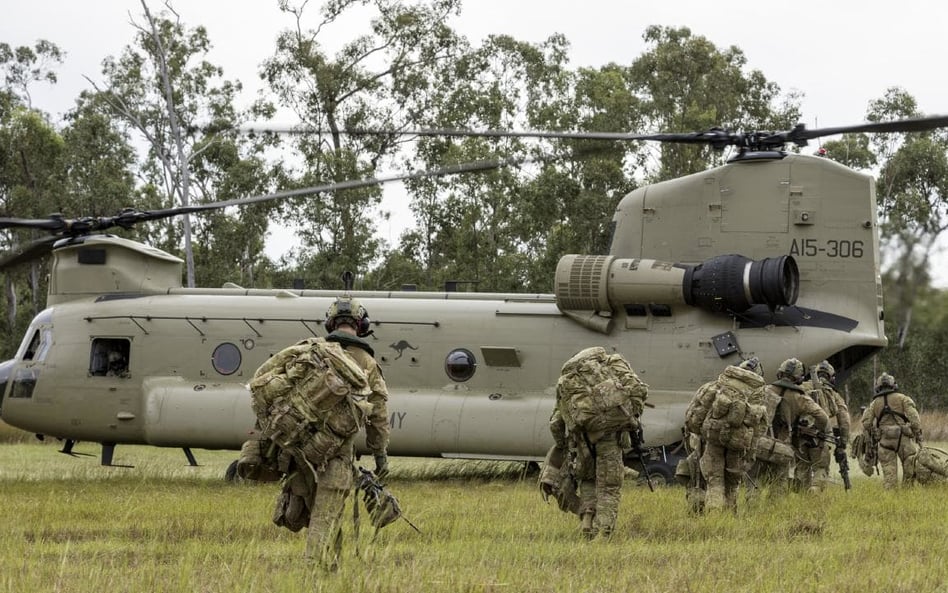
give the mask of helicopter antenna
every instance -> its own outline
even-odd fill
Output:
[[[354,284],[354,276],[353,272],[347,270],[342,273],[341,278],[343,283],[345,296],[349,296]]]

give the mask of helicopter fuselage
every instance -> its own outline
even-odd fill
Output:
[[[884,345],[876,215],[871,178],[824,159],[790,154],[787,158],[741,162],[634,191],[618,204],[610,256],[566,256],[558,266],[554,294],[498,294],[443,292],[353,292],[371,314],[373,334],[369,339],[390,389],[391,455],[540,460],[552,441],[548,427],[560,365],[578,350],[595,344],[624,355],[651,389],[643,421],[647,445],[670,445],[680,441],[684,410],[696,388],[745,356],[758,355],[771,379],[777,364],[792,355],[811,365],[828,358],[842,375]],[[246,385],[258,366],[280,349],[307,337],[324,335],[323,315],[338,291],[181,288],[180,259],[122,239],[98,236],[65,243],[55,250],[48,309],[36,317],[14,360],[8,361],[0,408],[3,420],[24,430],[74,440],[181,447],[236,449],[252,434],[254,421]]]

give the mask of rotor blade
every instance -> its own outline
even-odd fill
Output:
[[[433,128],[390,130],[379,130],[360,128],[335,131],[340,134],[354,136],[381,136],[385,135],[439,137],[525,138],[624,141],[652,141],[691,144],[708,144],[716,148],[728,146],[756,146],[772,148],[789,143],[805,145],[807,140],[846,133],[866,133],[918,132],[948,127],[948,115],[924,117],[817,129],[807,129],[802,123],[787,132],[753,132],[743,133],[714,128],[704,132],[639,134],[622,132],[531,131],[501,130],[473,130],[442,128]],[[248,126],[240,129],[244,133],[327,134],[329,130],[301,127],[264,127]]]
[[[706,133],[666,134],[636,134],[624,132],[585,132],[563,131],[545,131],[477,130],[456,129],[448,128],[429,128],[394,130],[379,130],[363,128],[337,130],[336,133],[352,136],[382,136],[387,135],[437,137],[475,137],[508,138],[580,139],[620,141],[649,140],[680,142],[709,142],[696,138]],[[305,134],[327,134],[331,131],[317,128],[293,127],[263,127],[247,126],[239,129],[245,133],[271,133],[300,135]]]
[[[31,242],[21,249],[15,249],[0,257],[0,271],[22,264],[46,255],[52,251],[53,244],[61,238],[57,236],[49,236]]]
[[[928,131],[948,126],[948,115],[936,115],[932,116],[889,121],[885,122],[875,122],[846,126],[823,128],[809,130],[799,127],[787,133],[787,141],[796,142],[798,138],[802,140],[806,140],[835,135],[853,133],[904,133]]]
[[[903,133],[927,131],[948,126],[948,114],[916,118],[863,124],[831,128],[816,129],[807,131],[811,138],[848,133],[889,133],[896,132]]]
[[[61,217],[54,216],[46,219],[32,219],[16,218],[0,217],[0,229],[13,228],[31,228],[55,231],[61,230],[65,227],[65,223]]]
[[[81,219],[85,231],[101,231],[117,226],[128,228],[136,223],[193,213],[271,201],[304,196],[326,192],[358,188],[411,179],[422,179],[432,177],[442,177],[477,171],[485,171],[551,159],[553,157],[512,157],[508,158],[474,161],[408,173],[399,173],[349,181],[343,181],[283,191],[257,196],[171,208],[143,211],[127,210],[114,217],[93,219]]]

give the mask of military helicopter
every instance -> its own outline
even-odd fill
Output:
[[[560,365],[579,349],[598,344],[626,356],[651,390],[643,421],[647,449],[640,461],[668,480],[672,475],[686,407],[697,387],[743,357],[758,356],[771,376],[781,360],[793,355],[811,365],[828,358],[842,379],[885,345],[875,191],[872,178],[825,158],[784,151],[786,145],[844,133],[914,132],[948,126],[948,116],[808,130],[802,124],[786,132],[730,132],[718,129],[687,134],[651,134],[418,130],[417,135],[529,136],[685,143],[737,148],[737,154],[721,167],[636,189],[621,199],[613,218],[614,234],[608,255],[564,255],[555,270],[554,294],[352,291],[370,313],[374,344],[390,390],[391,455],[540,461],[552,441],[548,428]],[[419,176],[444,175],[517,163],[497,161],[157,211],[126,210],[113,217],[68,220],[0,218],[0,228],[42,228],[52,234],[0,259],[0,270],[52,251],[47,308],[34,318],[14,358],[0,365],[0,418],[17,428],[62,439],[67,454],[78,440],[101,443],[101,464],[110,465],[118,443],[183,448],[190,463],[196,464],[191,448],[238,449],[254,430],[246,383],[267,357],[305,337],[324,334],[324,312],[341,293],[331,290],[247,289],[229,283],[221,288],[182,288],[182,260],[170,254],[102,231],[182,214]]]

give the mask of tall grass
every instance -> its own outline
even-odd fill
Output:
[[[583,541],[575,519],[542,502],[532,476],[524,476],[521,464],[393,458],[390,486],[421,535],[400,521],[382,530],[374,544],[364,523],[356,557],[351,521],[346,520],[346,548],[340,572],[328,575],[301,560],[305,536],[272,526],[269,519],[277,484],[224,483],[221,478],[233,452],[194,451],[201,467],[188,467],[181,451],[139,447],[118,447],[115,461],[135,468],[101,468],[96,458],[69,458],[48,445],[9,444],[0,446],[0,592],[43,591],[77,592],[148,591],[174,592],[383,591],[543,592],[594,591],[648,592],[791,591],[948,591],[948,566],[944,561],[944,536],[948,531],[945,485],[884,492],[878,479],[854,475],[854,489],[846,493],[838,485],[818,496],[795,494],[776,499],[763,498],[737,515],[694,516],[687,512],[682,488],[663,488],[653,493],[628,483],[624,489],[617,534],[609,541]],[[79,444],[77,451],[98,452],[91,445]]]

